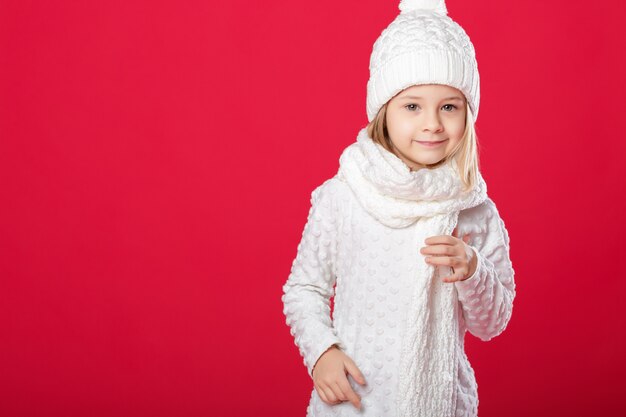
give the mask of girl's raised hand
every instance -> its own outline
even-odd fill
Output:
[[[330,405],[338,404],[344,401],[350,401],[357,409],[361,408],[360,398],[353,390],[347,378],[348,372],[361,386],[366,384],[364,377],[352,359],[340,349],[334,345],[323,353],[314,366],[312,374],[315,388],[322,400]]]
[[[424,255],[431,255],[424,258],[427,263],[435,266],[442,265],[451,267],[453,272],[450,276],[441,278],[445,282],[462,281],[472,276],[476,269],[477,259],[472,248],[466,243],[469,239],[469,234],[465,235],[462,240],[457,237],[457,229],[455,228],[452,236],[448,235],[433,236],[426,239],[425,242],[427,246],[420,248],[420,253]]]

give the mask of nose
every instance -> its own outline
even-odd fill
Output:
[[[428,111],[424,112],[423,127],[422,125],[423,131],[437,132],[441,131],[443,127],[438,114],[437,110],[432,111]]]

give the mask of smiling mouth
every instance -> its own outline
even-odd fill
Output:
[[[443,143],[447,141],[449,139],[443,139],[445,140],[437,141],[414,141],[422,145],[429,147],[436,146]]]

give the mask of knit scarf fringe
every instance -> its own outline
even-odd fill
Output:
[[[446,276],[451,272],[450,268],[427,265],[419,251],[427,237],[442,235],[451,235],[457,223],[460,210],[480,205],[487,197],[487,188],[482,176],[478,173],[477,184],[472,190],[465,192],[454,160],[432,169],[425,168],[412,172],[402,160],[371,139],[364,128],[359,131],[356,142],[348,146],[342,153],[337,177],[347,183],[364,209],[384,225],[394,228],[402,228],[415,224],[417,246],[415,250],[418,271],[404,323],[396,402],[398,417],[453,417],[456,404],[454,396],[454,383],[457,372],[457,363],[455,343],[458,331],[457,311],[458,305],[457,293],[453,284],[441,282],[440,268]]]

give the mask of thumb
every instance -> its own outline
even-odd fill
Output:
[[[470,234],[466,234],[463,238],[463,240],[466,244],[468,242],[470,238]]]
[[[366,385],[366,383],[365,379],[363,375],[354,362],[349,358],[344,362],[347,371],[358,383],[362,385]]]

